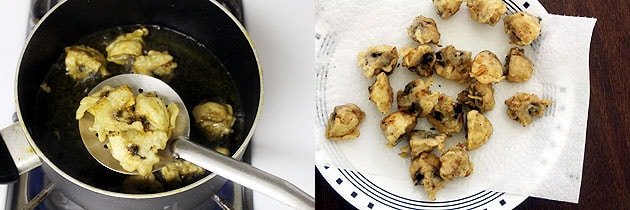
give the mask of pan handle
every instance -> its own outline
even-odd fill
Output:
[[[0,184],[12,183],[18,180],[20,174],[29,171],[38,166],[41,165],[41,161],[30,145],[19,121],[1,130],[0,131],[0,138],[3,140],[0,143]]]
[[[200,166],[223,177],[250,189],[266,195],[292,207],[296,209],[314,209],[315,205],[314,198],[287,181],[252,166],[196,144],[186,139],[186,137],[178,137],[172,144],[173,153],[177,155],[181,158]]]

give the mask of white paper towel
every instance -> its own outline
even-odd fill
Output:
[[[576,203],[578,202],[582,171],[589,97],[589,55],[590,39],[596,19],[551,15],[537,2],[530,1],[527,8],[523,7],[524,1],[508,1],[513,4],[507,8],[512,12],[521,9],[541,18],[542,34],[531,46],[525,47],[525,53],[535,65],[532,78],[524,83],[511,83],[504,81],[495,85],[495,109],[485,115],[494,125],[494,133],[486,144],[477,150],[470,152],[471,159],[475,164],[473,175],[450,183],[437,195],[462,191],[481,190],[485,189]],[[368,88],[374,81],[361,75],[356,59],[358,53],[371,46],[384,44],[393,45],[399,48],[418,45],[407,36],[406,29],[414,18],[419,15],[434,18],[441,34],[440,45],[445,46],[451,44],[458,49],[472,51],[473,55],[486,49],[495,53],[502,62],[511,47],[501,21],[494,27],[484,24],[479,24],[470,18],[465,2],[458,13],[446,20],[439,18],[431,2],[427,0],[371,1],[350,0],[346,1],[320,0],[316,8],[316,93],[317,123],[315,164],[342,168],[396,179],[407,180],[411,186],[408,169],[410,162],[408,158],[401,158],[398,154],[404,142],[394,148],[385,148],[386,141],[379,126],[383,116],[369,99]],[[361,135],[358,139],[347,141],[330,141],[325,138],[325,126],[329,115],[335,106],[348,103],[355,103],[366,112],[366,118],[360,126]],[[554,102],[546,111],[543,118],[535,119],[534,123],[525,127],[507,117],[504,100],[518,92],[534,93],[545,99],[550,99]],[[402,90],[407,83],[420,77],[404,68],[399,66],[389,77],[394,92]],[[436,75],[431,89],[454,97],[468,85],[446,80]],[[465,141],[463,132],[447,139],[447,147]],[[431,127],[425,119],[420,119],[417,128],[427,130]],[[391,112],[397,106],[394,102]]]

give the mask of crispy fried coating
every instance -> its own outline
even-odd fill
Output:
[[[445,142],[444,142],[447,137],[447,135],[443,133],[436,134],[429,131],[421,130],[414,130],[409,133],[409,137],[410,155],[413,160],[422,153],[428,153],[432,152],[437,147],[440,151],[444,152],[445,148]]]
[[[441,155],[439,159],[441,164],[439,171],[440,177],[446,181],[452,180],[457,177],[467,177],[473,173],[473,169],[474,163],[470,162],[468,154],[463,145],[457,145],[449,148],[446,152]]]
[[[445,185],[445,181],[440,175],[440,169],[441,167],[440,158],[430,153],[422,153],[418,157],[413,159],[410,168],[409,167],[411,178],[415,185],[423,185],[424,189],[429,195],[429,199],[434,200],[436,199],[436,194],[439,190],[443,189]]]
[[[482,114],[475,110],[472,110],[467,113],[467,119],[466,147],[468,151],[472,151],[477,149],[486,143],[492,134],[493,132],[493,127],[490,121]]]
[[[430,87],[433,83],[432,79],[433,78],[429,77],[426,82],[420,78],[414,80],[410,82],[406,85],[404,90],[399,90],[397,93],[397,98],[398,110],[405,111],[413,114],[419,117],[424,117],[430,113],[435,105],[437,101],[439,94],[430,90]]]
[[[408,27],[407,31],[410,38],[422,45],[427,44],[433,44],[439,47],[440,34],[438,30],[437,25],[433,19],[421,15],[414,18],[412,24]]]
[[[326,137],[331,140],[339,140],[354,139],[359,137],[360,133],[358,127],[359,125],[365,117],[365,114],[357,105],[349,103],[344,105],[336,106],[333,111],[330,115],[326,129]]]
[[[471,69],[472,65],[472,61],[471,52],[468,51],[456,50],[454,46],[448,45],[435,53],[436,61],[434,65],[434,69],[436,73],[444,78],[461,83],[465,83],[470,81],[470,77],[469,73]]]
[[[502,0],[467,0],[467,6],[470,12],[471,18],[479,23],[486,24],[493,26],[497,24],[501,18],[501,16],[507,12],[507,8]]]
[[[386,146],[391,148],[397,145],[400,141],[402,136],[403,136],[412,130],[416,126],[417,122],[417,118],[413,115],[403,111],[397,111],[388,115],[382,119],[380,127],[387,140]]]
[[[454,14],[458,12],[463,1],[464,0],[433,0],[433,3],[436,9],[437,14],[443,19],[447,19],[453,15]]]
[[[408,68],[410,71],[415,72],[419,75],[423,77],[427,77],[432,76],[434,71],[433,68],[436,60],[434,50],[430,46],[426,45],[421,45],[416,48],[410,47],[405,47],[401,49],[402,62],[402,66]]]
[[[361,72],[365,77],[370,78],[382,72],[389,74],[393,72],[397,65],[398,59],[398,52],[396,46],[382,45],[369,47],[366,51],[359,52],[357,59],[359,67],[361,67]]]
[[[534,40],[538,38],[541,33],[541,27],[539,19],[527,13],[523,12],[519,12],[508,15],[504,18],[504,29],[505,33],[509,35],[510,43],[515,44],[521,46],[526,46],[531,44]]]
[[[525,58],[524,50],[516,47],[510,49],[509,53],[506,57],[506,62],[504,68],[504,75],[509,82],[523,82],[529,80],[533,72],[533,65],[531,61],[526,57]]]
[[[468,87],[458,94],[457,100],[466,107],[471,110],[477,110],[482,113],[485,113],[493,109],[495,105],[494,94],[494,89],[492,84],[484,84],[478,81],[474,81],[476,82],[471,83]]]
[[[377,75],[375,82],[368,88],[370,94],[369,99],[371,101],[376,105],[379,111],[383,114],[387,114],[392,106],[393,100],[393,90],[390,84],[388,76],[383,72],[382,72]]]
[[[433,111],[428,115],[426,117],[429,122],[439,131],[447,134],[458,133],[461,131],[463,123],[462,110],[462,106],[456,100],[449,96],[444,94],[439,94],[438,101],[434,107]]]
[[[505,78],[503,75],[503,68],[501,62],[493,52],[485,50],[475,56],[472,65],[471,69],[470,76],[476,79],[480,82],[486,84],[493,83],[497,83],[501,81]]]
[[[523,127],[525,127],[533,122],[533,116],[542,117],[544,113],[546,107],[553,103],[551,100],[542,100],[538,98],[535,94],[523,93],[517,93],[517,94],[506,100],[505,101],[506,106],[508,107],[507,112],[508,117],[522,124]]]

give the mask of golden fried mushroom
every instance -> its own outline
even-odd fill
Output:
[[[473,169],[474,163],[470,162],[468,154],[463,145],[459,144],[449,148],[446,152],[441,155],[439,159],[441,164],[439,172],[441,178],[447,181],[452,180],[459,176],[463,177],[467,177],[473,173]]]
[[[425,83],[423,79],[416,79],[412,81],[406,85],[404,90],[399,90],[397,93],[397,98],[398,110],[405,111],[413,114],[419,117],[424,117],[429,114],[435,105],[439,95],[438,93],[434,93],[430,90],[430,86],[433,84],[431,76]]]
[[[541,32],[541,27],[539,19],[527,13],[523,12],[519,12],[506,16],[504,19],[504,29],[505,33],[509,35],[510,43],[522,46],[530,45],[535,39],[537,39]]]
[[[480,82],[486,84],[493,83],[497,83],[503,80],[504,78],[503,74],[503,70],[501,62],[493,52],[485,50],[475,56],[472,65],[470,75],[471,77],[475,78]]]
[[[349,103],[344,105],[336,106],[333,111],[330,115],[326,129],[326,137],[331,140],[339,140],[354,139],[359,137],[360,132],[357,128],[364,118],[365,114],[357,105]]]
[[[411,178],[415,185],[423,185],[424,189],[429,195],[429,199],[434,200],[436,199],[436,194],[439,190],[443,189],[445,185],[445,181],[440,175],[440,169],[441,167],[440,158],[430,153],[423,153],[418,157],[413,159],[410,168],[409,167]]]
[[[102,77],[109,75],[109,72],[105,69],[106,61],[104,55],[98,51],[90,47],[81,45],[65,47],[66,56],[64,61],[65,63],[66,74],[76,80],[84,80],[94,75],[98,72]]]
[[[122,65],[132,61],[136,57],[142,55],[144,42],[143,37],[148,35],[149,33],[148,29],[142,27],[137,29],[130,33],[123,34],[119,36],[111,43],[106,47],[107,55],[107,61],[108,61]]]
[[[387,140],[386,146],[391,148],[398,144],[402,136],[409,132],[415,127],[417,123],[417,119],[414,115],[401,111],[397,111],[388,115],[383,119],[382,119],[380,127]]]
[[[156,76],[162,78],[169,78],[175,68],[178,66],[176,62],[173,61],[173,57],[166,51],[160,52],[151,50],[145,55],[136,57],[133,63],[133,70],[135,73],[147,75],[152,76]]]
[[[485,113],[493,109],[495,105],[494,94],[494,89],[492,84],[484,84],[478,81],[475,81],[468,86],[468,88],[459,93],[457,99],[459,102],[471,110],[477,110],[482,113]]]
[[[362,73],[365,77],[370,78],[382,72],[389,74],[395,69],[398,61],[398,52],[396,46],[382,45],[370,47],[365,51],[360,52],[357,58],[359,67],[361,67]]]
[[[446,19],[447,19],[457,12],[458,12],[463,1],[464,0],[433,0],[433,3],[436,9],[437,13],[441,18]]]
[[[472,151],[477,149],[487,142],[493,132],[493,128],[491,122],[482,114],[475,110],[472,110],[467,113],[467,120],[466,147],[468,151]]]
[[[551,104],[552,104],[552,100],[540,100],[535,94],[521,93],[517,93],[517,94],[504,101],[508,108],[507,113],[509,118],[519,122],[524,127],[532,123],[533,119],[533,116],[542,117],[546,107]]]
[[[435,21],[431,18],[420,15],[414,19],[412,23],[407,30],[409,37],[417,42],[422,45],[430,43],[439,46],[440,33],[437,28]]]
[[[506,61],[504,69],[504,74],[509,82],[523,82],[529,80],[532,74],[533,70],[533,65],[529,59],[524,55],[524,50],[515,47],[510,49],[509,53],[506,57]]]
[[[421,45],[416,48],[410,47],[405,47],[401,49],[402,62],[402,66],[408,68],[410,71],[415,72],[419,75],[424,77],[428,77],[433,75],[433,67],[436,60],[434,50],[430,46],[426,45]]]
[[[181,186],[182,183],[194,178],[203,175],[206,170],[192,163],[182,159],[175,159],[164,167],[159,171],[166,185],[172,188],[174,187]]]
[[[435,134],[429,131],[421,130],[414,130],[409,133],[409,138],[410,154],[412,159],[414,159],[422,153],[428,153],[432,152],[436,148],[437,148],[444,153],[445,141],[447,135],[443,133]]]
[[[232,126],[233,126],[236,120],[233,115],[233,109],[231,105],[214,102],[207,102],[196,105],[193,109],[192,113],[195,120],[195,125],[200,128],[208,140],[212,141],[219,140],[220,138],[233,132]]]
[[[432,124],[436,129],[444,133],[450,134],[451,133],[458,133],[461,131],[463,122],[462,113],[462,109],[461,105],[451,97],[447,95],[443,94],[439,94],[438,101],[433,110],[430,114],[426,116],[428,122]]]
[[[379,111],[383,114],[387,114],[393,102],[393,90],[390,85],[389,79],[385,73],[386,72],[382,72],[377,75],[375,82],[368,88],[370,95],[369,100],[373,102],[377,107]]]
[[[501,16],[507,12],[506,6],[502,0],[467,0],[467,6],[470,12],[471,18],[479,23],[484,24],[488,24],[492,26],[496,25],[501,18]]]
[[[469,73],[472,65],[472,61],[471,52],[467,51],[456,50],[454,46],[449,45],[439,50],[435,55],[436,59],[434,66],[436,73],[444,78],[461,83],[469,82],[470,78]]]

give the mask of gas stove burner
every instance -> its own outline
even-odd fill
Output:
[[[41,204],[34,207],[33,210],[84,210],[82,208],[64,196],[61,192],[53,190],[47,191],[47,187],[51,186],[40,167],[29,172],[25,179],[26,181],[20,185],[20,189],[26,189],[25,195],[18,195],[18,200],[29,200],[31,203],[39,195],[43,192],[47,193],[46,198]],[[246,193],[242,187],[229,181],[213,196],[213,199],[204,202],[192,210],[204,210],[247,209],[251,209],[251,207],[247,207],[244,202],[238,202],[238,199],[245,197],[244,193]]]

